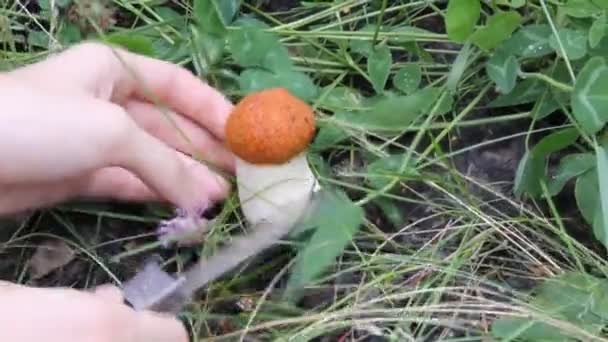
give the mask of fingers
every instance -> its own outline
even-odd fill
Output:
[[[129,185],[113,195],[125,198],[153,198],[154,194],[185,210],[197,210],[227,196],[230,184],[208,168],[165,144],[158,136],[171,139],[167,129],[159,129],[156,137],[142,129],[123,108],[100,97],[73,96],[50,91],[46,92],[34,92],[36,101],[21,103],[19,115],[4,115],[0,131],[0,158],[8,162],[0,168],[0,185],[11,184],[15,199],[14,203],[0,203],[13,210],[58,202],[82,190],[86,193],[99,195],[110,194],[109,189],[119,189],[120,183]],[[223,135],[223,125],[231,104],[216,91],[185,70],[171,64],[120,51],[121,56],[156,94],[166,98],[175,111],[190,117],[190,121],[183,118],[182,125],[192,132],[201,146],[208,146],[210,151],[215,151],[214,140],[194,128],[196,122],[202,122],[218,135]],[[37,80],[61,78],[66,84],[81,82],[81,89],[89,89],[97,95],[109,94],[113,96],[132,93],[144,95],[138,78],[131,78],[130,69],[123,67],[110,48],[97,44],[84,44],[78,48],[22,71],[21,76],[28,75]],[[81,183],[86,175],[108,167],[120,167],[131,173],[142,182],[135,182],[132,177],[113,178],[99,173],[88,184]],[[20,88],[15,85],[3,90],[8,97],[31,97],[32,90],[24,85]],[[93,74],[116,79],[110,82],[84,78],[82,70],[95,70]],[[67,63],[79,72],[46,77]],[[225,152],[210,153],[220,164],[229,165],[230,159]],[[142,122],[143,108],[139,107],[134,115]],[[42,117],[38,114],[42,109],[46,113]],[[32,155],[22,151],[36,151]],[[25,126],[28,134],[22,134]]]
[[[48,207],[72,198],[79,197],[93,199],[109,199],[132,202],[155,201],[164,201],[168,199],[154,191],[133,173],[119,167],[106,167],[87,176],[73,179],[66,179],[60,182],[49,183],[21,184],[2,187],[0,199],[0,216],[12,214],[36,208]],[[217,192],[203,193],[212,201],[220,200],[226,192]],[[192,164],[193,173],[198,169],[195,161],[190,161],[187,157],[179,155],[185,165]],[[209,178],[216,179],[209,170],[203,168],[201,172],[206,172],[210,174]]]
[[[145,130],[157,138],[165,142],[175,148],[189,155],[198,156],[202,156],[204,160],[230,172],[234,173],[235,163],[234,156],[224,145],[205,130],[202,129],[192,121],[183,116],[179,115],[172,111],[164,112],[149,103],[135,100],[131,100],[123,105],[132,118]]]
[[[131,53],[122,49],[98,43],[87,42],[80,44],[40,62],[10,72],[18,79],[27,80],[34,85],[55,93],[68,91],[74,94],[87,94],[103,100],[111,100],[120,104],[134,95],[147,102],[153,103],[157,101],[184,115],[197,124],[207,129],[220,140],[224,140],[224,129],[226,120],[233,106],[220,92],[207,84],[186,69],[171,63]],[[55,82],[59,78],[63,82]]]
[[[112,162],[119,166],[127,169],[137,175],[145,184],[171,202],[183,209],[196,211],[202,207],[207,207],[212,202],[219,201],[228,195],[230,185],[227,180],[212,172],[204,165],[172,149],[159,140],[143,130],[134,130],[128,137],[124,137],[125,143],[123,147],[113,155]]]
[[[163,197],[152,190],[133,174],[126,170],[116,167],[107,167],[84,177],[73,179],[65,179],[61,181],[50,183],[20,184],[2,187],[2,196],[0,196],[0,216],[12,214],[36,208],[48,207],[69,199],[77,197],[101,199],[109,199],[132,202],[147,201],[162,201]]]
[[[188,336],[183,325],[172,316],[146,311],[136,313],[135,323],[130,328],[135,332],[133,341],[140,342],[153,342],[157,341],[161,342],[188,342]],[[110,284],[104,284],[94,289],[93,294],[97,297],[109,303],[118,304],[122,305],[124,297],[120,288]]]
[[[60,183],[47,184],[45,183],[37,183],[26,185],[15,185],[2,187],[2,196],[0,196],[0,216],[7,215],[52,205],[68,199],[77,193],[81,185],[79,184],[80,180],[68,181]]]
[[[4,161],[0,171],[0,184],[12,184],[55,183],[64,179],[81,176],[105,166],[110,158],[132,131],[140,129],[121,107],[98,99],[55,95],[44,92],[38,92],[20,82],[14,82],[11,86],[3,87],[2,91],[7,99],[20,99],[18,108],[12,103],[13,109],[2,113],[0,128],[0,159]]]
[[[95,296],[99,298],[107,301],[110,303],[123,303],[124,296],[123,295],[121,289],[113,285],[109,284],[104,284],[94,288],[92,292]]]
[[[48,341],[52,342],[73,341],[158,342],[188,342],[187,330],[175,317],[148,312],[137,312],[117,300],[121,295],[117,287],[105,286],[100,291],[104,294],[65,288],[42,288],[19,286],[10,291],[0,292],[0,298],[3,304],[0,308],[0,341]]]
[[[93,173],[82,186],[78,191],[76,195],[88,198],[104,198],[125,201],[131,201],[135,202],[144,201],[159,201],[163,200],[163,196],[154,191],[149,187],[140,179],[134,174],[120,167],[107,167]]]
[[[204,82],[187,70],[171,63],[134,54],[121,50],[114,50],[120,55],[121,59],[115,57],[111,59],[114,63],[110,73],[113,77],[115,91],[113,95],[120,101],[120,97],[127,98],[132,94],[151,103],[158,101],[162,104],[187,117],[198,124],[206,128],[219,139],[223,140],[225,136],[225,124],[233,106],[221,93]]]
[[[138,314],[137,319],[138,328],[135,330],[139,333],[135,339],[135,341],[142,342],[188,342],[189,338],[184,326],[181,322],[174,318],[150,312],[143,312]]]

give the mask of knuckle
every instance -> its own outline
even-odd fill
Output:
[[[123,108],[115,104],[108,104],[108,110],[103,114],[107,116],[103,127],[106,144],[102,148],[104,152],[110,155],[121,155],[121,152],[128,148],[133,139],[133,135],[137,132],[135,124],[126,113]]]
[[[122,55],[123,49],[119,47],[100,42],[88,41],[87,42],[83,42],[76,45],[72,48],[72,52],[84,59],[92,60],[100,67],[104,66],[109,69],[105,72],[111,72],[119,62],[119,60],[116,56],[117,53]]]
[[[109,134],[113,139],[111,140],[121,140],[129,136],[132,132],[134,125],[125,111],[121,106],[114,104],[108,104],[109,108],[108,113],[111,124],[107,127],[109,130]]]
[[[108,45],[104,44],[105,43],[88,41],[84,42],[78,44],[73,47],[74,50],[87,55],[98,56],[103,56],[109,53],[110,49]]]
[[[96,324],[98,328],[94,329],[100,333],[98,336],[100,342],[109,340],[116,341],[133,341],[134,331],[135,325],[132,316],[121,312],[124,310],[117,310],[115,305],[104,305],[96,311]]]

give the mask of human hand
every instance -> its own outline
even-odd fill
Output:
[[[67,288],[38,288],[0,282],[0,341],[13,341],[32,342],[36,341],[59,342],[67,342],[71,341],[88,342],[188,342],[188,336],[184,327],[175,317],[144,311],[138,312],[123,304],[123,298],[119,289],[113,286],[102,286],[90,292]]]
[[[198,211],[225,197],[229,190],[229,183],[208,167],[189,156],[196,154],[232,174],[234,168],[233,156],[222,144],[225,122],[233,105],[219,93],[186,70],[172,64],[138,55],[97,43],[84,43],[37,63],[0,75],[0,97],[4,106],[0,118],[0,215],[51,205],[77,196],[123,200],[153,200],[168,201],[183,210]],[[154,104],[155,98],[172,111],[169,115],[173,123]],[[191,145],[182,136],[174,124],[190,139]]]

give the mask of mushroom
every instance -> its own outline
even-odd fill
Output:
[[[311,207],[312,194],[319,190],[319,184],[308,164],[306,153],[315,131],[315,119],[313,110],[309,105],[283,88],[272,88],[252,93],[246,96],[236,105],[228,118],[226,126],[226,144],[235,156],[237,189],[242,211],[249,225],[255,225],[263,222],[291,227],[303,217]],[[206,208],[196,213],[188,213],[178,210],[178,217],[162,222],[158,231],[165,245],[173,241],[191,243],[197,242],[207,229],[210,221],[199,217]]]
[[[319,185],[308,164],[306,156],[307,148],[314,136],[315,128],[315,119],[313,110],[308,104],[293,95],[284,88],[272,88],[253,93],[245,97],[236,105],[228,119],[226,127],[226,138],[228,147],[235,154],[237,187],[242,210],[245,217],[250,224],[254,225],[261,222],[295,224],[308,209],[313,192],[318,190]]]

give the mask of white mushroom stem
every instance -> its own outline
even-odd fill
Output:
[[[282,164],[252,164],[237,157],[236,164],[236,175],[239,197],[243,212],[248,222],[253,225],[263,221],[286,223],[290,226],[297,223],[308,208],[312,194],[319,185],[308,164],[305,151],[297,155],[287,162]]]

